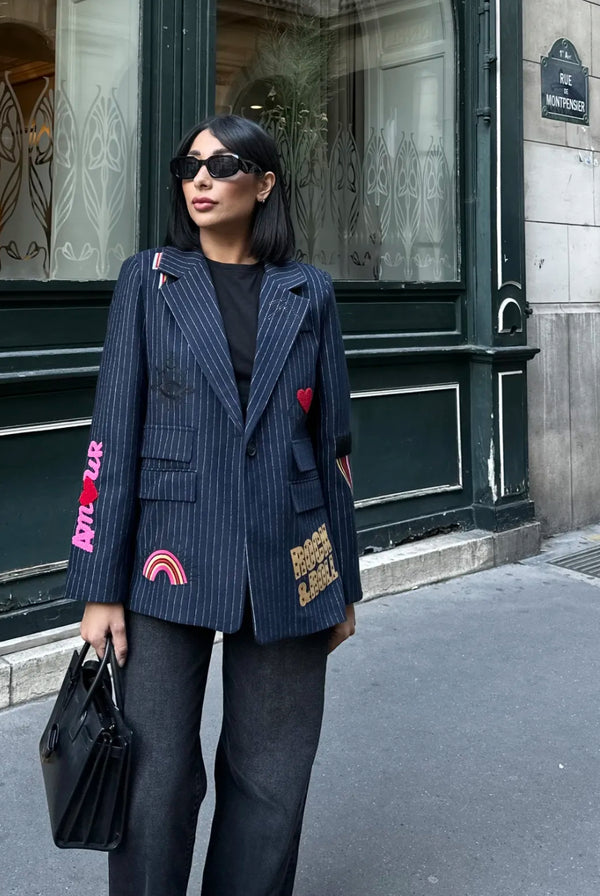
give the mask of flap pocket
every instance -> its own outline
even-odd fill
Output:
[[[306,438],[292,441],[292,449],[294,457],[298,470],[302,472],[315,469],[316,465],[312,443],[310,438]]]
[[[146,500],[195,502],[196,498],[196,473],[192,471],[160,471],[141,469],[138,493],[139,497]]]
[[[324,505],[323,491],[319,477],[317,475],[301,480],[293,481],[289,483],[293,505],[296,512],[299,513]]]
[[[151,426],[145,426],[141,450],[141,457],[189,462],[192,455],[194,430],[190,428]]]

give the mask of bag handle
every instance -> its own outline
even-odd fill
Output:
[[[121,670],[117,661],[111,635],[109,634],[107,638],[107,642],[105,652],[110,651],[110,656],[109,661],[111,668],[115,704],[122,714],[124,709],[124,703],[122,683]]]
[[[108,633],[106,639],[104,655],[101,661],[93,681],[89,688],[88,693],[81,709],[81,715],[85,714],[93,698],[94,694],[102,679],[108,664],[111,668],[111,676],[114,692],[114,703],[121,712],[123,711],[123,702],[121,676],[119,667],[117,662],[111,635]],[[72,678],[76,678],[79,673],[85,657],[89,649],[90,645],[87,641],[81,651],[78,662],[74,670]]]

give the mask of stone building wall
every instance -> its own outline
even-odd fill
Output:
[[[527,296],[534,312],[528,323],[528,342],[542,350],[528,366],[529,437],[531,492],[537,515],[547,533],[578,527],[600,519],[600,0],[523,0],[524,94],[524,142]],[[590,126],[584,126],[541,118],[541,89],[540,56],[547,55],[555,40],[564,37],[573,42],[583,65],[589,67]]]

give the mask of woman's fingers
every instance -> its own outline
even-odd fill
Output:
[[[127,641],[124,616],[124,609],[122,604],[98,603],[87,603],[84,612],[80,627],[81,637],[93,646],[99,658],[103,658],[107,634],[111,634],[118,664],[124,666],[127,655]]]
[[[125,665],[128,648],[124,618],[124,614],[122,611],[120,620],[116,620],[112,626],[111,624],[111,629],[113,644],[118,665],[121,667]]]
[[[338,647],[345,640],[355,634],[356,627],[354,606],[351,604],[346,606],[346,620],[333,626],[331,629],[328,647],[329,654]]]

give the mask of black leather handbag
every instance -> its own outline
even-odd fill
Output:
[[[80,653],[74,652],[49,720],[40,741],[39,749],[53,838],[57,847],[111,850],[122,840],[126,814],[132,734],[122,715],[123,706],[120,673],[116,660],[112,640],[108,637],[103,660],[85,660],[90,645],[86,642]]]

